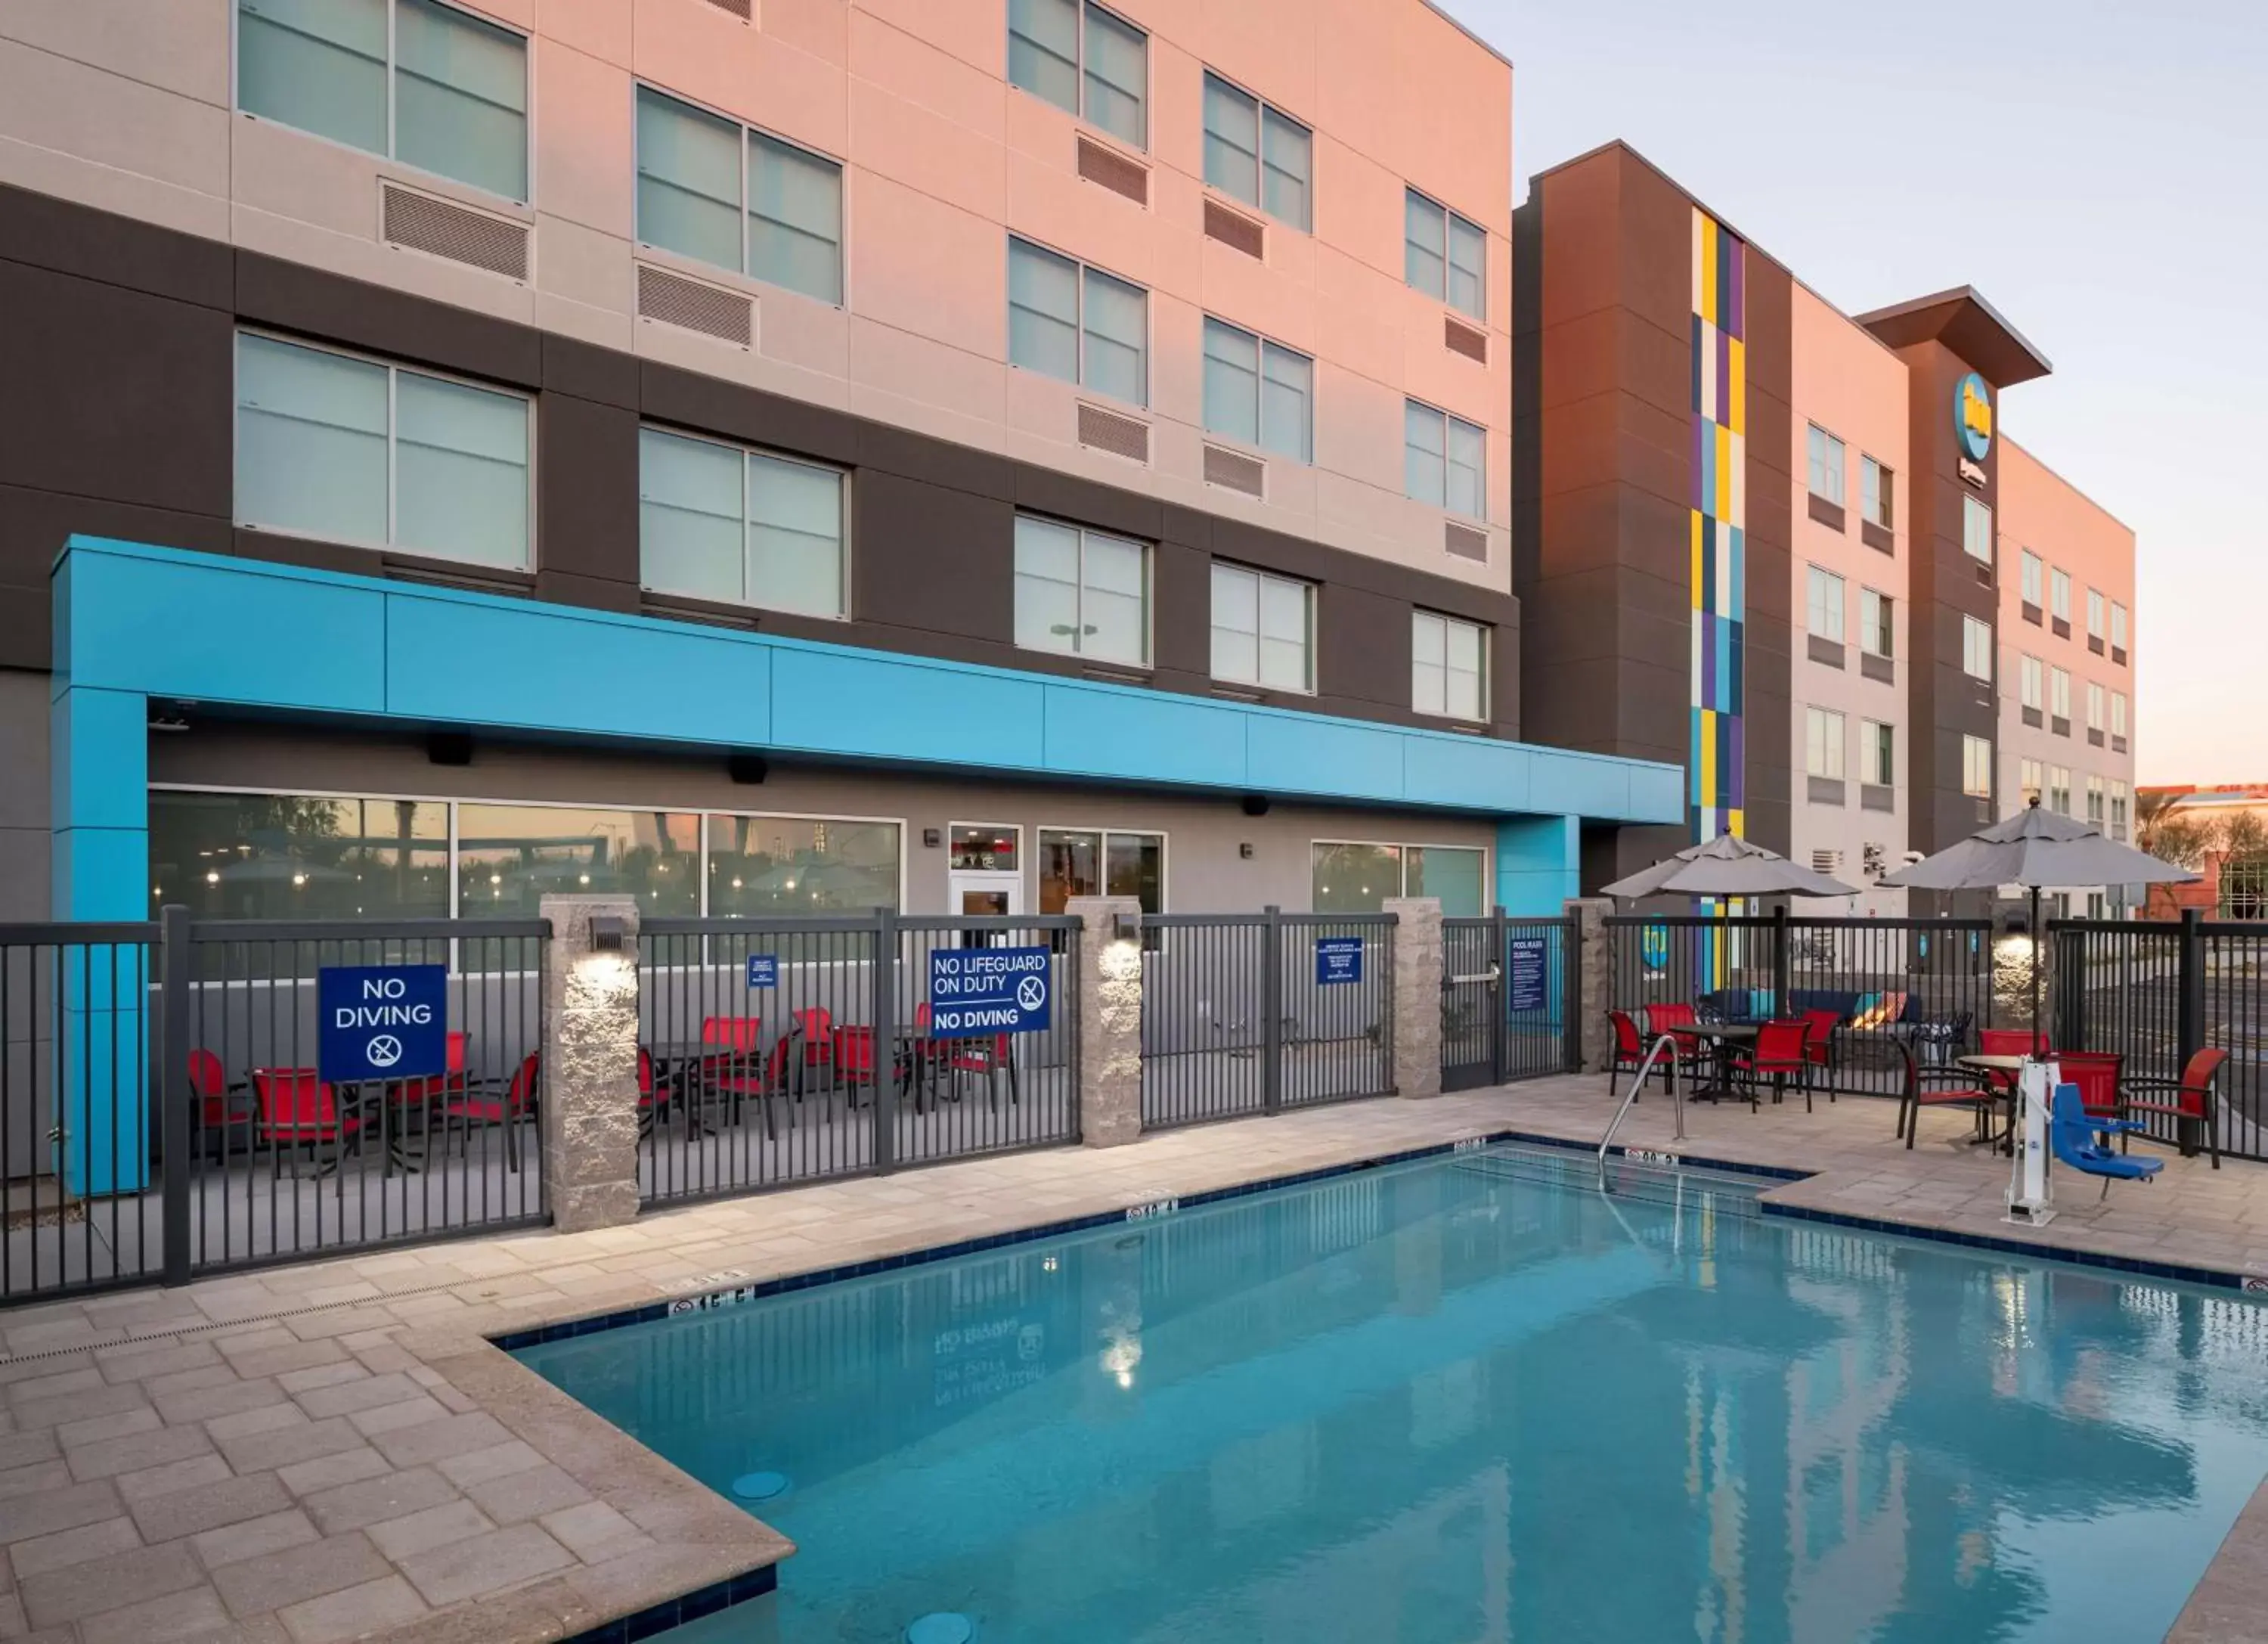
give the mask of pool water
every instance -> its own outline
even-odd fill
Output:
[[[748,1508],[799,1543],[774,1594],[673,1633],[676,1644],[884,1644],[927,1616],[963,1617],[976,1644],[1655,1640],[1835,1644],[1846,1640],[2158,1640],[2268,1466],[2268,1316],[2242,1298],[1756,1216],[1752,1189],[1663,1171],[1607,1198],[1580,1161],[1488,1153],[1425,1161],[524,1350],[531,1367],[712,1487],[776,1491]],[[914,1636],[962,1637],[950,1619]]]

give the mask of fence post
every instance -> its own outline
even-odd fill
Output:
[[[1381,910],[1395,917],[1389,1013],[1392,1037],[1392,1064],[1395,1093],[1407,1099],[1433,1097],[1441,1094],[1441,1028],[1444,966],[1442,914],[1438,898],[1387,898]]]
[[[1097,1148],[1137,1141],[1141,1134],[1141,1109],[1144,959],[1139,935],[1123,939],[1117,933],[1121,920],[1140,921],[1140,901],[1131,896],[1071,897],[1064,910],[1083,923],[1077,945],[1078,1084],[1082,1144]]]
[[[630,1223],[638,1215],[637,1058],[640,977],[637,964],[638,908],[631,896],[543,896],[539,910],[551,929],[545,965],[540,1109],[544,1189],[556,1231],[569,1233]],[[603,939],[594,933],[594,920],[615,922]]]
[[[870,977],[873,1050],[870,1063],[873,1085],[872,1158],[877,1173],[887,1173],[896,1168],[897,1058],[895,1010],[896,999],[895,966],[900,940],[896,915],[891,907],[877,907]]]
[[[1492,907],[1491,913],[1489,963],[1496,977],[1495,984],[1486,992],[1492,999],[1490,1028],[1493,1084],[1501,1086],[1509,1080],[1508,1054],[1509,1043],[1508,1021],[1511,981],[1508,941],[1508,923],[1505,909],[1500,903]]]
[[[1281,1111],[1283,1080],[1284,962],[1281,907],[1270,903],[1263,910],[1260,1010],[1262,1035],[1262,1113],[1274,1115]]]
[[[2178,1060],[2176,1076],[2205,1043],[2205,955],[2200,910],[2191,907],[2182,910],[2179,939],[2177,1012]],[[2184,1117],[2176,1121],[2176,1134],[2183,1155],[2192,1156],[2202,1140],[2198,1120]]]
[[[1562,1028],[1568,1040],[1572,1072],[1602,1073],[1608,1065],[1606,1014],[1615,1006],[1610,947],[1606,920],[1614,904],[1606,898],[1570,898],[1563,903],[1568,925],[1563,962],[1566,1020]]]
[[[1786,1019],[1790,1014],[1789,999],[1792,973],[1790,945],[1789,910],[1784,902],[1773,910],[1771,932],[1773,994],[1772,1014]]]
[[[162,1199],[163,1285],[169,1286],[186,1285],[191,1278],[190,1235],[192,1193],[190,1155],[193,1144],[188,1065],[191,1045],[190,997],[192,972],[188,907],[169,903],[160,910],[160,1040],[162,1062],[156,1085],[161,1107],[160,1125]]]

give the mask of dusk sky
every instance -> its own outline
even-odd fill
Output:
[[[1446,0],[1447,9],[1513,61],[1517,193],[1533,173],[1618,136],[1631,143],[1846,313],[1971,284],[2054,362],[2053,375],[2010,390],[2000,416],[2007,432],[2138,533],[2137,753],[2143,782],[2268,780],[2268,0]]]

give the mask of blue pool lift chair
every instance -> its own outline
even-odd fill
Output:
[[[2164,1167],[2161,1158],[2128,1156],[2113,1151],[2106,1143],[2110,1135],[2145,1131],[2141,1122],[2105,1118],[2086,1113],[2079,1085],[2063,1082],[2054,1091],[2050,1139],[2054,1159],[2075,1170],[2102,1178],[2102,1198],[2106,1198],[2111,1180],[2153,1180]]]

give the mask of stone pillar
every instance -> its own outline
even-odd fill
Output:
[[[1080,1139],[1088,1146],[1112,1146],[1137,1140],[1141,1133],[1141,1070],[1143,958],[1140,942],[1120,940],[1116,930],[1121,916],[1139,916],[1140,902],[1130,896],[1070,898],[1065,911],[1084,922],[1079,955]]]
[[[1441,1016],[1444,965],[1442,912],[1437,898],[1389,898],[1382,903],[1382,911],[1396,916],[1389,1006],[1393,1036],[1393,1070],[1396,1093],[1405,1098],[1433,1097],[1441,1094]]]
[[[1569,898],[1565,904],[1565,915],[1576,920],[1575,982],[1569,1006],[1575,1014],[1575,1029],[1580,1047],[1579,1068],[1585,1073],[1603,1073],[1608,1067],[1611,1043],[1605,1015],[1614,1007],[1611,952],[1605,920],[1612,911],[1613,903],[1606,898]]]
[[[540,1102],[543,1177],[556,1230],[565,1233],[629,1223],[638,1215],[637,1058],[639,1024],[638,909],[628,896],[544,896],[540,907],[552,931],[544,977],[544,1021]],[[600,951],[593,947],[593,921],[608,916],[622,923],[620,951]]]

